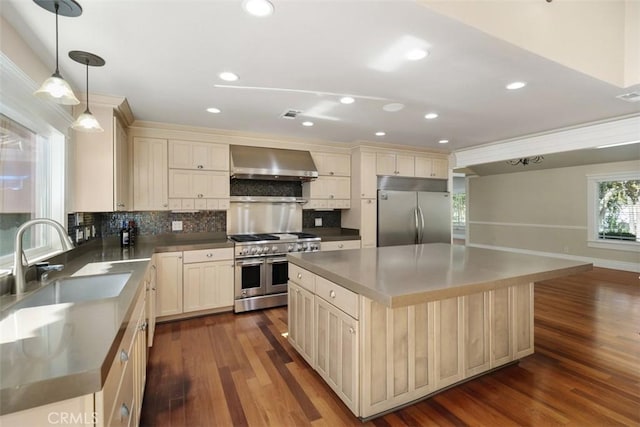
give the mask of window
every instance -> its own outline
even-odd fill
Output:
[[[452,221],[454,226],[465,226],[466,222],[466,193],[454,193],[452,196]]]
[[[589,246],[627,250],[637,250],[640,239],[640,172],[599,175],[592,175],[588,176],[589,188],[588,198],[589,204]]]
[[[53,135],[45,137],[32,131],[6,116],[0,113],[0,269],[7,270],[13,266],[13,256],[16,230],[21,224],[30,219],[41,217],[50,218],[60,222],[64,216],[63,199],[64,137]],[[58,239],[51,227],[36,226],[28,229],[23,237],[23,247],[29,262],[42,258],[56,251],[58,247]]]

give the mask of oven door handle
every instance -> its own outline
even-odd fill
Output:
[[[264,263],[264,260],[259,260],[261,261],[240,261],[236,262],[236,266],[242,266],[240,267],[249,266],[253,266],[260,265]]]
[[[279,258],[267,259],[266,262],[267,264],[271,264],[278,263],[287,262],[287,258],[285,257],[281,257],[283,258]]]

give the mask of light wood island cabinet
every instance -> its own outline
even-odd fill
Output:
[[[342,252],[327,251],[305,254],[289,254],[289,340],[356,416],[365,419],[396,408],[487,372],[533,353],[533,282],[590,270],[591,264],[445,244],[425,244],[355,250]],[[309,313],[312,296],[314,301],[314,324]]]

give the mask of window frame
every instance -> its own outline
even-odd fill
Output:
[[[70,140],[69,128],[73,121],[69,108],[33,96],[33,92],[38,89],[39,84],[16,64],[4,53],[0,51],[0,112],[10,119],[31,130],[36,134],[39,141],[47,140],[50,147],[47,166],[51,172],[44,178],[51,181],[50,191],[45,197],[50,210],[48,214],[36,206],[36,215],[40,217],[44,216],[59,222],[67,229],[66,206],[67,162]],[[42,228],[41,235],[45,241],[42,246],[24,251],[30,264],[51,256],[61,251],[57,235],[51,227]],[[0,257],[0,277],[12,272],[14,253]],[[41,199],[36,203],[42,203]]]
[[[618,250],[632,252],[640,252],[640,242],[609,240],[599,238],[599,225],[598,221],[599,199],[599,182],[616,181],[640,180],[640,172],[636,171],[626,171],[624,172],[600,173],[587,175],[587,246],[594,248]]]

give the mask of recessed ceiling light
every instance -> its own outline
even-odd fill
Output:
[[[526,86],[527,83],[526,82],[516,81],[517,82],[508,83],[510,84],[506,85],[506,89],[511,90],[515,90],[520,89]]]
[[[382,109],[387,112],[396,112],[401,110],[405,107],[404,104],[398,103],[390,103],[383,106]]]
[[[415,61],[425,58],[428,54],[428,52],[422,49],[413,49],[409,51],[405,55],[408,60]]]
[[[428,113],[424,116],[426,120],[427,119],[430,120],[434,119],[438,117],[438,114],[436,113]]]
[[[306,121],[302,122],[302,125],[308,127],[310,127],[314,125],[314,123],[310,121]]]
[[[270,1],[266,0],[244,0],[242,4],[243,9],[248,13],[254,16],[261,17],[269,16],[273,14],[274,10],[274,6]]]
[[[206,111],[212,113],[217,114],[221,112],[221,110],[217,108],[213,107],[209,108],[207,108]]]
[[[229,82],[238,80],[239,76],[231,72],[221,72],[219,75],[220,78],[225,81],[229,81]]]
[[[353,97],[347,96],[343,96],[345,97],[340,98],[340,102],[343,104],[351,104],[355,102],[355,100]]]
[[[377,136],[385,136],[386,134],[386,133],[382,131],[379,131],[374,134]]]
[[[449,140],[445,139],[442,139],[437,142],[441,144],[445,144],[449,143]]]

